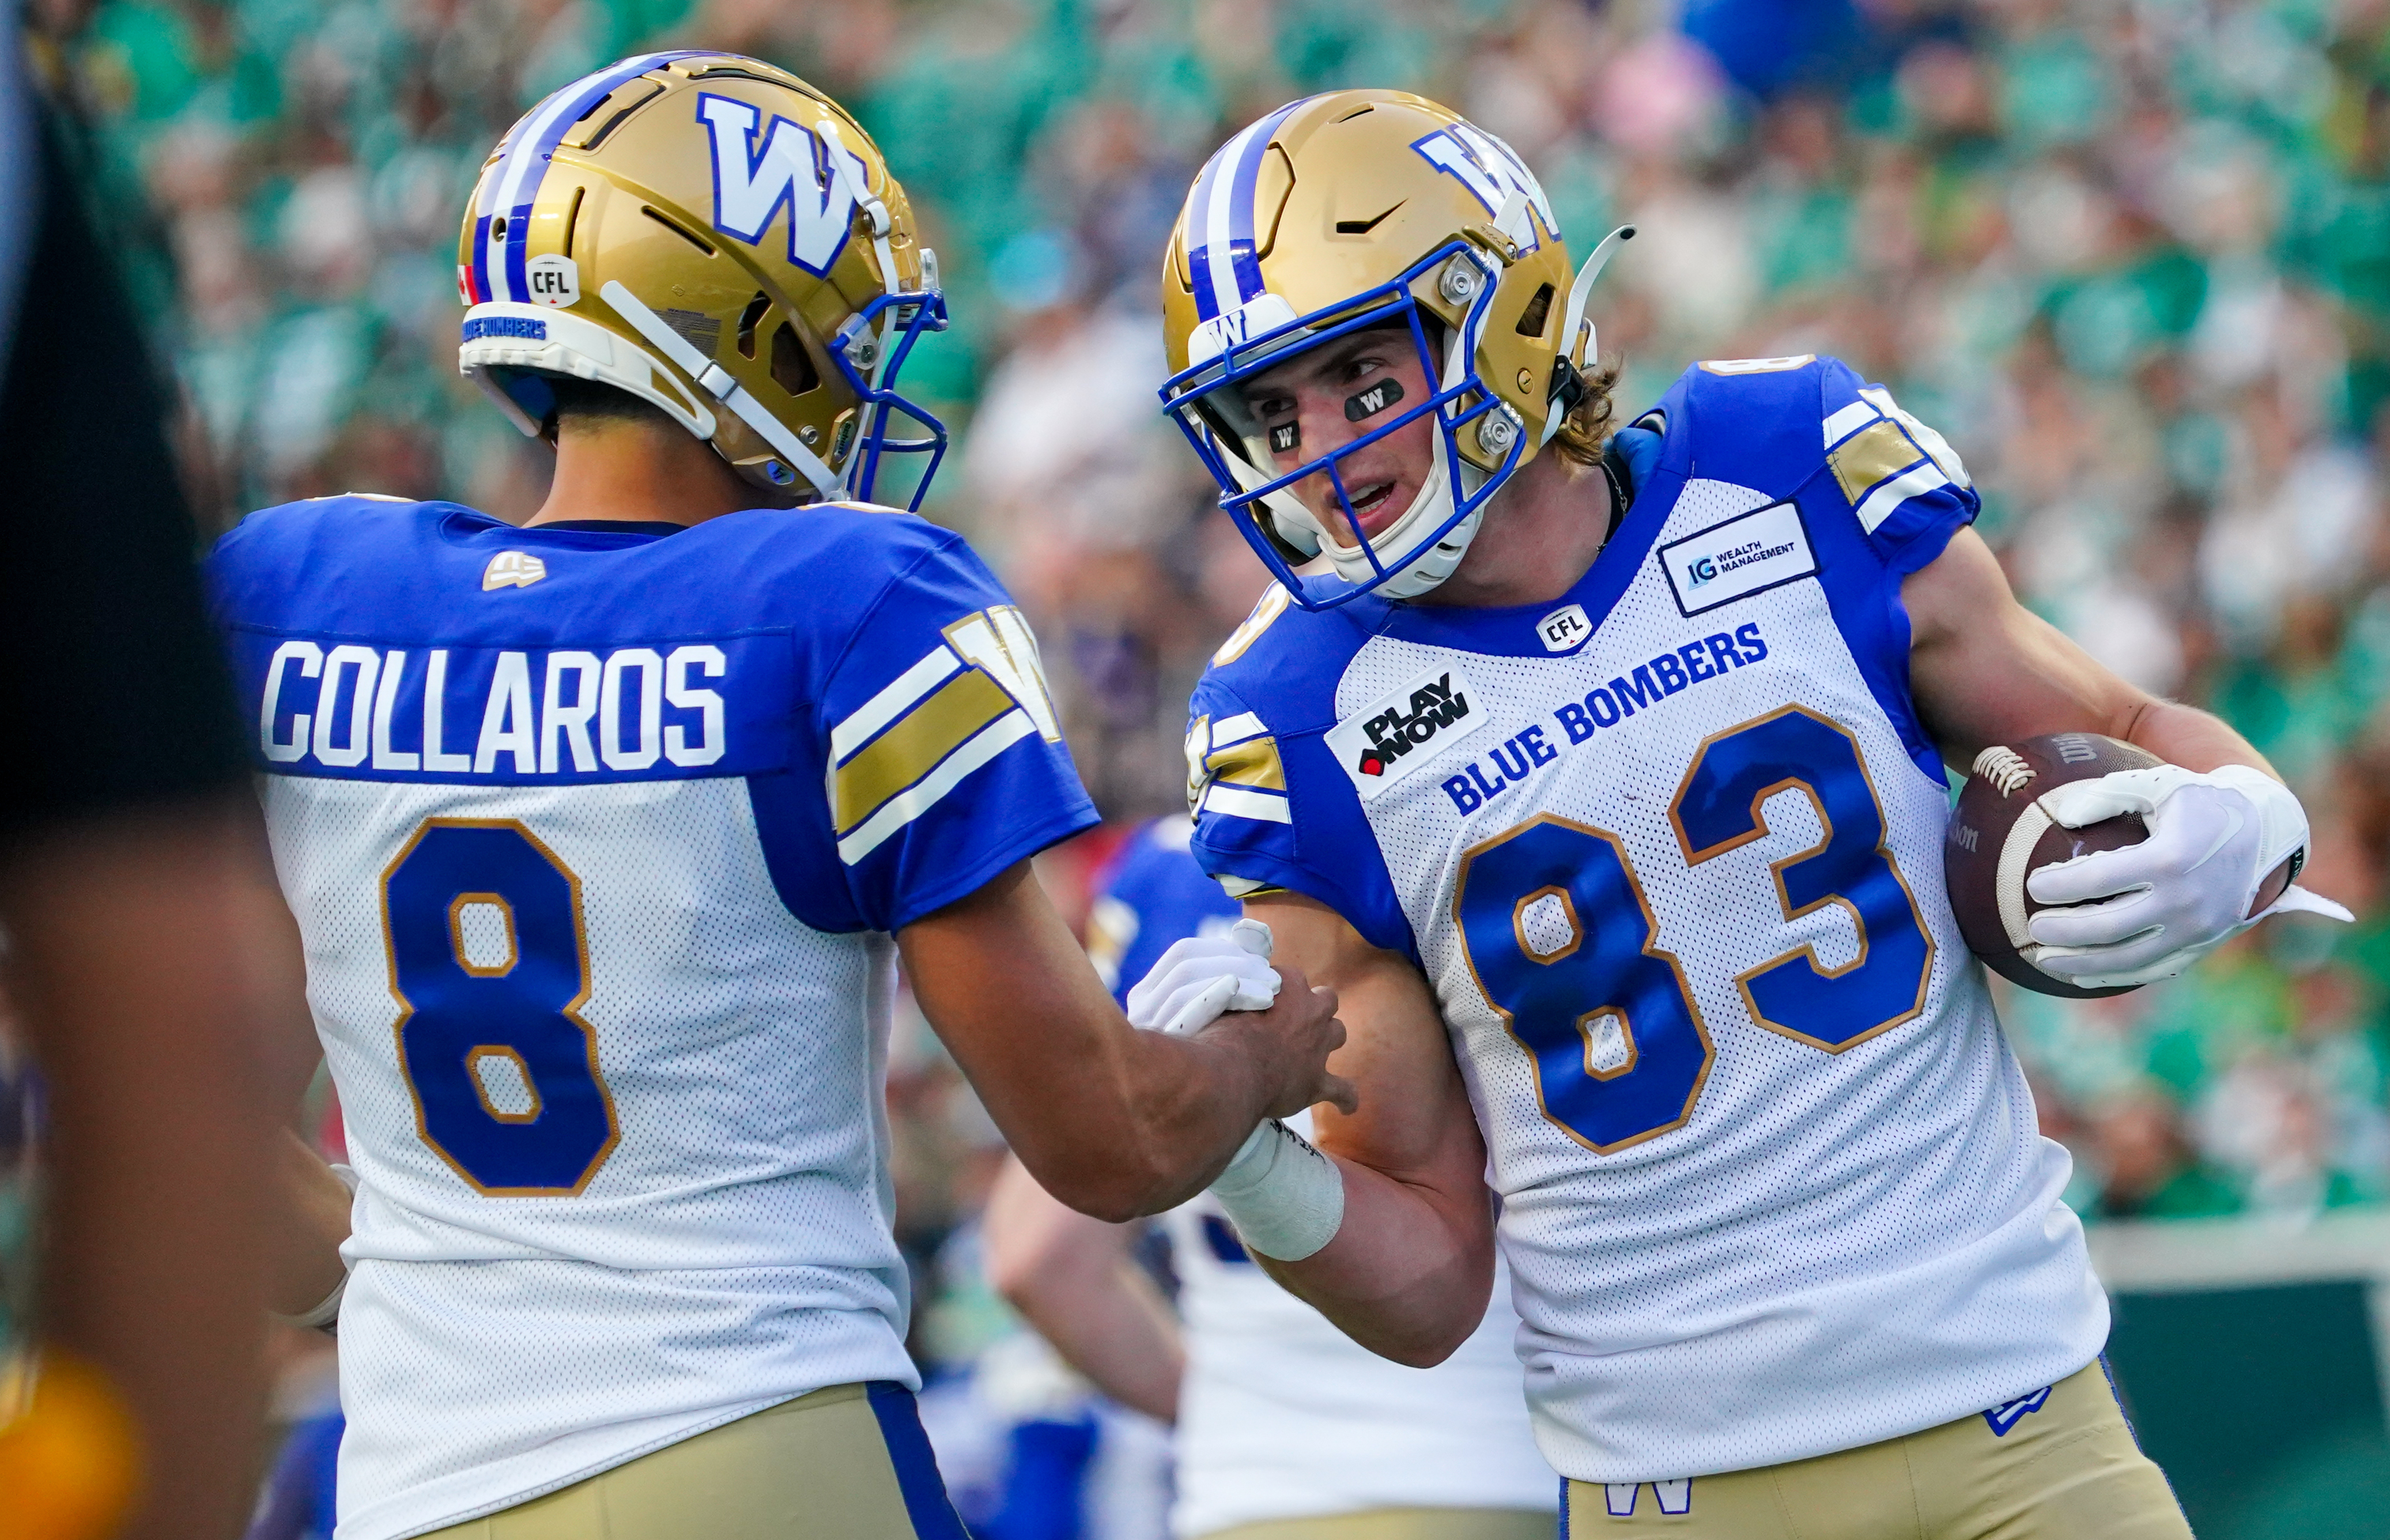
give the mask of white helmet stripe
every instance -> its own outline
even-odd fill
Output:
[[[503,214],[514,224],[525,219],[556,148],[563,136],[591,108],[624,83],[675,59],[702,56],[695,50],[642,55],[592,74],[550,95],[509,135],[500,165],[483,181],[482,201],[477,209],[474,273],[483,299],[531,300],[525,275],[526,244],[512,228],[502,263],[504,293],[497,293],[489,253],[491,219]]]
[[[1250,142],[1267,120],[1247,126],[1219,154],[1205,217],[1203,255],[1214,314],[1225,314],[1240,307],[1244,301],[1237,292],[1231,250],[1234,196],[1239,178],[1235,173]]]

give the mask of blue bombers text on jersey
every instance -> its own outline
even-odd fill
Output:
[[[253,727],[276,862],[306,945],[310,994],[361,1175],[344,1310],[341,1540],[390,1540],[511,1505],[747,1413],[829,1384],[918,1380],[904,1349],[906,1275],[893,1242],[882,1095],[895,931],[1096,819],[1061,745],[1027,626],[960,539],[907,515],[842,505],[737,513],[666,535],[632,529],[516,528],[456,506],[338,496],[255,514],[218,545],[210,574]]]
[[[1303,612],[1274,593],[1221,650],[1194,697],[1189,745],[1200,860],[1235,892],[1291,889],[1333,907],[1373,944],[1413,959],[1437,995],[1488,1144],[1539,1444],[1563,1475],[1597,1483],[1664,1481],[1805,1458],[1943,1423],[2066,1377],[2097,1354],[2108,1320],[2075,1216],[2059,1202],[2067,1157],[2037,1134],[2031,1099],[1941,885],[1944,770],[1910,701],[1900,579],[1932,560],[1977,509],[1962,464],[1940,438],[1836,361],[1802,357],[1698,365],[1621,443],[1637,488],[1616,535],[1578,584],[1552,605],[1501,610],[1394,604],[1368,595],[1330,612]]]

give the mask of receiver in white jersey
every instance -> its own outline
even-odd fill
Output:
[[[650,526],[515,528],[456,506],[341,496],[255,514],[219,545],[211,577],[256,736],[276,866],[305,940],[310,996],[361,1174],[342,1323],[341,1540],[392,1540],[508,1507],[816,1388],[863,1381],[907,1482],[905,1448],[928,1460],[910,1410],[906,1272],[893,1241],[882,1090],[894,931],[1095,819],[1055,727],[1026,626],[960,539],[908,516],[848,505],[735,513],[670,534]]]
[[[1507,1268],[1498,1266],[1486,1316],[1446,1362],[1424,1371],[1394,1363],[1361,1348],[1253,1263],[1214,1200],[1204,1194],[1165,1215],[1188,1355],[1176,1430],[1177,1492],[1172,1528],[1189,1540],[1236,1525],[1395,1508],[1555,1510],[1558,1484],[1531,1437],[1514,1345],[1518,1327]],[[1132,835],[1109,872],[1091,923],[1090,952],[1123,995],[1176,940],[1231,925],[1240,909],[1191,859],[1188,819],[1163,818]],[[1308,1135],[1308,1111],[1287,1122]]]
[[[2068,1158],[2037,1134],[2030,1095],[1951,915],[1941,878],[1946,777],[1910,700],[1901,579],[1936,557],[1978,505],[1947,445],[1837,362],[1803,357],[1700,365],[1612,453],[1633,497],[1609,545],[1572,590],[1551,604],[1501,610],[1391,603],[1373,594],[1309,612],[1275,589],[1217,655],[1191,705],[1197,859],[1239,892],[1291,889],[1333,907],[1368,942],[1413,959],[1437,996],[1488,1146],[1538,1442],[1562,1474],[1593,1483],[1664,1481],[1795,1460],[1936,1426],[2064,1380],[2098,1354],[2109,1319],[2075,1217],[2060,1201]]]

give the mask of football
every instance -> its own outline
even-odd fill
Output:
[[[2025,891],[2028,873],[2049,864],[2139,842],[2148,836],[2141,817],[2127,815],[2073,830],[2059,824],[2039,805],[2041,795],[2058,785],[2158,764],[2162,761],[2132,744],[2097,734],[2064,732],[1987,748],[1978,755],[1947,828],[1945,846],[1947,888],[1963,936],[1972,952],[1992,969],[2024,988],[2068,998],[2097,998],[2127,993],[2128,988],[2083,989],[2036,966],[2026,923],[2041,907]]]

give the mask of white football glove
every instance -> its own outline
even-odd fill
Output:
[[[1267,963],[1275,943],[1268,927],[1256,919],[1240,918],[1225,934],[1191,937],[1175,943],[1127,995],[1126,1014],[1133,1026],[1176,1033],[1193,1033],[1228,1010],[1263,1010],[1274,1004],[1279,988],[1280,977]]]
[[[2272,914],[2303,910],[2349,922],[2355,917],[2339,905],[2292,885],[2262,914],[2248,913],[2260,887],[2276,867],[2308,842],[2305,810],[2286,786],[2251,766],[2229,765],[2204,774],[2168,764],[2065,784],[2043,794],[2038,803],[2058,824],[2077,828],[2127,813],[2142,815],[2150,832],[2144,842],[2044,866],[2028,874],[2027,892],[2037,903],[2072,906],[2037,913],[2028,924],[2037,968],[2086,989],[2136,986],[2178,975],[2208,952]]]

